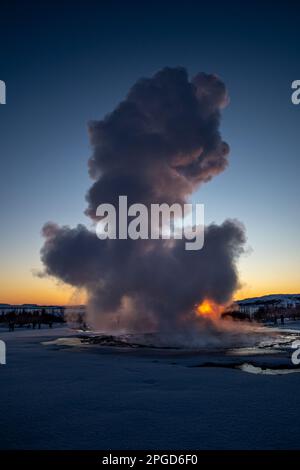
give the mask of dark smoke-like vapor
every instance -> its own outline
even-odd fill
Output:
[[[220,111],[228,102],[227,92],[221,80],[214,75],[199,74],[190,82],[183,68],[165,68],[150,79],[141,79],[133,86],[125,100],[110,114],[100,121],[90,124],[90,131],[93,154],[89,162],[90,174],[95,181],[87,195],[88,207],[86,212],[95,221],[96,207],[102,203],[113,203],[117,205],[119,195],[127,195],[129,204],[137,202],[149,205],[153,203],[184,203],[197,186],[223,171],[227,164],[228,146],[221,138],[219,131]],[[220,226],[212,225],[206,228],[204,249],[197,251],[185,251],[185,240],[99,240],[95,233],[80,225],[76,228],[60,227],[50,222],[43,227],[45,243],[41,251],[41,256],[46,272],[73,286],[84,288],[88,295],[88,309],[93,314],[95,324],[107,330],[118,329],[137,330],[177,328],[191,314],[195,305],[207,297],[221,304],[228,302],[238,285],[236,259],[242,251],[245,240],[243,228],[236,221],[226,221]]]
[[[117,203],[118,195],[127,195],[129,204],[137,202],[147,204],[159,202],[169,203],[184,202],[197,185],[210,179],[226,168],[229,145],[222,141],[219,132],[220,109],[228,103],[228,97],[224,84],[215,75],[198,74],[190,83],[184,68],[165,68],[150,79],[141,79],[133,86],[125,100],[110,114],[104,120],[95,122],[90,125],[91,141],[94,151],[89,163],[91,177],[96,180],[87,195],[88,205],[87,213],[94,219],[97,207],[101,202]]]

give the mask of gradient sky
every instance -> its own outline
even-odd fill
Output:
[[[193,200],[205,204],[206,222],[221,222],[226,218],[237,218],[246,225],[249,248],[239,263],[242,287],[237,296],[242,297],[272,293],[300,293],[299,150],[300,107],[291,103],[291,81],[300,78],[300,6],[293,1],[275,2],[261,1],[241,2],[234,1],[196,2],[140,2],[88,1],[35,2],[30,1],[1,3],[0,34],[0,79],[7,83],[7,105],[0,105],[0,210],[1,232],[0,257],[0,303],[58,303],[77,302],[82,296],[53,280],[37,277],[34,273],[40,269],[39,251],[42,245],[41,228],[45,222],[51,220],[61,224],[91,223],[83,213],[86,206],[84,196],[90,184],[87,172],[87,160],[90,154],[87,127],[88,120],[100,119],[120,101],[138,78],[151,75],[164,66],[185,66],[191,75],[201,71],[217,73],[226,83],[231,97],[230,105],[224,112],[221,127],[223,138],[231,145],[230,167],[194,194]]]

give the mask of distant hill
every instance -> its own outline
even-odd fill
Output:
[[[237,300],[238,305],[260,304],[272,303],[285,304],[285,305],[290,304],[300,303],[300,294],[269,294],[271,295],[266,295],[258,297],[247,298],[245,299]]]

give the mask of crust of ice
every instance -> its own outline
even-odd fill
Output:
[[[72,337],[70,338],[59,338],[52,340],[43,342],[40,344],[48,346],[48,345],[67,346],[81,346],[83,345],[79,337]]]
[[[299,373],[300,369],[271,369],[258,367],[248,363],[245,363],[237,367],[238,368],[243,371],[249,373],[253,374],[270,375],[284,375],[294,373]]]

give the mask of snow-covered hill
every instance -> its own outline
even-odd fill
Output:
[[[236,302],[240,305],[257,304],[262,304],[260,305],[273,303],[276,304],[280,304],[284,306],[291,305],[300,304],[300,294],[270,294],[272,295],[267,295],[259,297],[248,298],[239,300]]]

